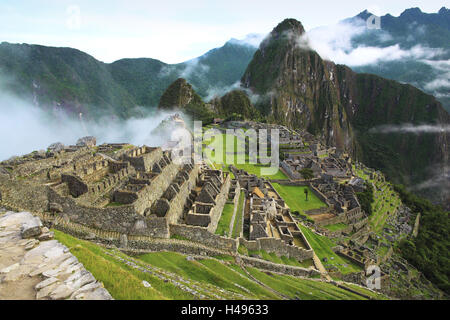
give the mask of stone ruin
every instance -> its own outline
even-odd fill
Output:
[[[164,151],[158,147],[141,146],[137,147],[127,144],[115,143],[93,146],[95,138],[81,138],[76,146],[51,145],[52,152],[47,154],[45,158],[37,160],[33,158],[24,157],[1,163],[0,167],[9,174],[1,176],[0,189],[3,199],[22,207],[41,212],[52,212],[66,217],[72,221],[99,229],[114,231],[126,234],[147,235],[169,238],[169,224],[187,224],[204,226],[214,230],[228,196],[231,180],[228,174],[196,164],[179,164],[172,161],[171,151]]]

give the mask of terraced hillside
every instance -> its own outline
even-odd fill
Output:
[[[115,249],[108,249],[87,241],[80,240],[55,229],[55,237],[68,248],[105,287],[115,299],[240,299],[324,299],[355,300],[365,299],[362,295],[356,294],[326,282],[260,271],[256,268],[243,267],[236,263],[232,256],[219,256],[215,258],[193,257],[173,252],[161,252],[149,253],[134,257],[128,256]],[[359,291],[365,295],[381,298],[383,297],[361,287],[357,286]]]

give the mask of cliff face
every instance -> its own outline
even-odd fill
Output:
[[[323,60],[316,52],[309,49],[301,40],[304,30],[300,22],[293,19],[287,19],[278,25],[262,43],[241,79],[243,85],[259,97],[256,107],[267,116],[269,120],[279,122],[293,128],[300,127],[306,128],[312,133],[321,135],[330,145],[349,152],[369,166],[381,169],[393,180],[412,186],[430,176],[430,172],[445,174],[449,163],[449,133],[444,131],[432,133],[405,133],[401,132],[381,133],[375,129],[380,126],[409,124],[418,125],[424,124],[448,126],[450,122],[450,116],[436,99],[411,86],[367,74],[357,74],[347,67]]]
[[[314,134],[322,134],[329,144],[337,146],[341,149],[351,148],[352,132],[344,109],[339,99],[339,92],[336,78],[335,64],[322,60],[316,52],[301,48],[298,40],[304,32],[303,26],[297,20],[287,19],[277,26],[263,42],[248,67],[242,79],[243,85],[259,96],[257,107],[272,120],[279,122],[291,127],[304,127]]]

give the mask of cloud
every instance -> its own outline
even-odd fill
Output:
[[[149,111],[140,118],[131,118],[125,121],[121,120],[113,120],[109,117],[95,121],[84,121],[80,118],[72,118],[61,113],[54,114],[37,107],[29,102],[11,95],[0,92],[0,160],[4,160],[12,156],[25,154],[37,150],[44,150],[51,144],[55,142],[61,142],[66,145],[75,144],[78,138],[88,135],[96,136],[98,144],[106,142],[127,142],[137,145],[146,145],[157,146],[164,142],[161,137],[157,137],[149,134],[160,122],[171,114],[170,112]]]
[[[215,98],[220,97],[234,90],[243,90],[245,89],[241,87],[241,85],[240,81],[238,81],[233,84],[229,86],[215,87],[217,86],[211,87],[209,87],[206,93],[205,101],[209,101]]]
[[[443,48],[431,48],[417,45],[409,49],[402,49],[399,44],[383,47],[369,46],[361,45],[355,46],[352,40],[357,37],[365,34],[368,30],[365,21],[361,19],[357,19],[352,21],[339,22],[338,24],[313,29],[308,32],[298,39],[298,43],[301,48],[310,48],[318,52],[321,57],[339,64],[344,64],[353,67],[375,64],[384,61],[393,61],[403,59],[432,59],[438,57],[446,52]],[[392,36],[387,32],[382,30],[370,35],[383,42],[392,41]]]
[[[429,60],[423,59],[422,62],[430,65],[434,69],[436,74],[436,78],[430,82],[424,85],[425,90],[433,92],[435,96],[440,97],[445,97],[450,96],[450,60]]]
[[[228,42],[235,44],[242,45],[246,45],[251,47],[258,48],[260,44],[264,39],[267,36],[264,34],[260,34],[252,33],[247,35],[242,39],[237,39],[233,38]]]
[[[395,125],[385,125],[374,127],[369,130],[370,133],[379,133],[383,134],[396,133],[412,133],[416,134],[431,133],[450,133],[450,125],[428,125],[430,124],[416,125],[405,123],[407,124]]]
[[[188,80],[193,76],[202,77],[205,73],[209,72],[210,67],[201,63],[199,58],[198,58],[187,61],[182,65],[186,66],[179,72],[179,77],[184,78]]]

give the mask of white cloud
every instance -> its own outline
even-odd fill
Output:
[[[429,124],[415,125],[408,123],[399,125],[384,125],[375,127],[370,129],[369,132],[374,133],[380,133],[384,134],[395,133],[412,133],[416,134],[431,133],[450,133],[450,125],[431,125]]]
[[[300,47],[308,46],[318,52],[321,57],[339,64],[344,64],[353,67],[375,64],[384,61],[393,61],[403,59],[432,59],[446,52],[444,49],[424,47],[420,45],[415,46],[410,49],[403,49],[397,44],[387,47],[361,46],[353,47],[352,39],[363,34],[367,31],[366,23],[361,18],[353,22],[341,22],[335,25],[317,28],[308,32],[298,40]],[[380,40],[384,42],[392,40],[392,36],[385,31],[381,31],[376,33]]]

